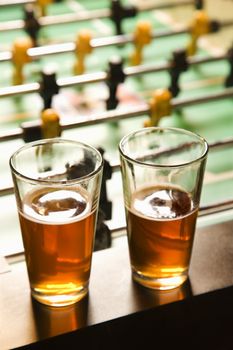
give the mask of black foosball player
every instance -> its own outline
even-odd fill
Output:
[[[197,10],[200,10],[204,8],[204,0],[196,0],[194,1],[195,7]]]
[[[119,35],[123,34],[122,25],[122,21],[127,18],[131,18],[136,16],[138,12],[137,8],[136,7],[132,5],[127,5],[129,6],[122,5],[120,0],[112,0],[111,2],[111,6],[110,10],[111,12],[110,17],[113,22],[115,25],[116,30],[116,34]]]
[[[94,245],[94,251],[97,251],[112,247],[111,246],[112,241],[111,238],[111,232],[109,228],[105,222],[105,215],[101,208],[99,208],[97,219],[96,231]]]
[[[111,219],[112,213],[112,203],[107,199],[106,180],[110,179],[112,175],[112,170],[110,165],[108,161],[104,160],[103,174],[100,197],[99,208],[97,219],[96,232],[94,246],[95,251],[108,248],[111,246],[111,233],[108,227],[104,221]],[[71,164],[67,163],[66,165],[67,179],[70,180],[82,176],[84,176],[94,170],[94,164],[91,158],[84,154],[85,161],[77,163]],[[98,149],[103,157],[104,152],[103,148]]]
[[[110,163],[105,159],[104,159],[103,172],[100,197],[97,223],[95,240],[94,249],[95,251],[108,248],[111,246],[111,233],[109,228],[105,222],[105,220],[110,220],[112,216],[112,203],[108,200],[107,195],[106,181],[111,179],[112,173],[112,169]],[[101,154],[103,159],[104,151],[100,146],[98,149]]]
[[[123,62],[122,58],[118,56],[115,56],[110,59],[107,73],[107,77],[106,84],[108,88],[109,92],[109,94],[108,98],[106,102],[106,109],[108,110],[115,109],[117,106],[119,102],[117,95],[118,86],[124,82],[125,80],[125,74],[123,68]]]
[[[81,159],[78,163],[70,164],[68,163],[66,164],[67,180],[71,180],[77,178],[85,176],[93,171],[94,171],[95,166],[92,159],[84,152],[83,161]]]
[[[32,40],[33,44],[34,47],[38,46],[38,37],[41,26],[37,18],[36,18],[33,6],[30,4],[29,4],[24,7],[24,29],[28,35],[29,35]]]
[[[171,62],[170,61],[171,67],[171,69],[170,67],[169,72],[171,79],[169,89],[172,94],[173,97],[175,97],[179,94],[180,90],[180,78],[182,73],[188,70],[189,65],[188,63],[186,51],[185,49],[178,49],[173,52],[173,56]]]
[[[104,214],[105,220],[110,220],[112,216],[112,205],[111,201],[108,200],[107,194],[107,190],[106,181],[112,178],[112,169],[110,163],[103,157],[105,152],[100,146],[98,149],[102,156],[104,160],[103,171],[102,182],[101,189],[99,206],[103,212]]]
[[[44,70],[42,73],[42,77],[40,83],[40,88],[39,93],[43,101],[44,107],[43,109],[47,109],[52,107],[52,101],[53,97],[59,93],[59,87],[57,84],[56,77],[56,73],[53,71],[48,71]]]
[[[233,44],[232,47],[228,50],[227,54],[227,58],[229,65],[229,73],[226,78],[225,81],[225,87],[232,87],[233,85]]]

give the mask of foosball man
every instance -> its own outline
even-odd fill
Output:
[[[233,85],[233,46],[228,50],[227,55],[227,59],[229,63],[229,72],[225,80],[225,87],[232,87]]]
[[[33,43],[33,46],[37,47],[37,42],[38,36],[41,26],[38,20],[35,15],[34,8],[31,4],[28,4],[24,9],[24,29],[31,39]]]
[[[47,12],[47,6],[53,3],[55,1],[53,0],[36,0],[36,5],[39,11],[39,15],[42,16],[46,16]]]
[[[61,136],[61,129],[60,122],[60,118],[58,114],[54,109],[50,108],[42,111],[41,116],[41,124],[42,138],[52,138]]]
[[[150,119],[145,122],[144,125],[146,127],[153,126],[157,126],[161,118],[170,115],[172,111],[172,106],[171,104],[172,96],[171,92],[167,89],[159,89],[154,92],[154,93],[149,104],[150,108]]]
[[[56,73],[53,70],[49,71],[44,70],[42,73],[42,80],[41,78],[39,93],[43,101],[44,107],[43,109],[48,109],[52,107],[52,103],[53,97],[59,93],[59,87],[57,83],[56,77]]]
[[[122,58],[118,56],[115,56],[111,58],[109,62],[109,66],[107,74],[106,84],[108,88],[109,92],[109,95],[107,100],[106,101],[106,106],[107,110],[115,109],[117,106],[119,102],[117,95],[118,88],[120,84],[122,84],[125,80],[125,74],[123,68],[123,62]]]
[[[112,202],[108,200],[107,191],[107,180],[110,180],[112,176],[112,168],[109,162],[104,158],[104,154],[105,152],[103,148],[99,147],[98,149],[102,156],[104,161],[103,170],[103,174],[101,186],[101,191],[100,196],[99,207],[102,211],[104,215],[104,220],[110,220],[112,217]]]
[[[142,63],[143,59],[143,51],[146,45],[150,44],[152,40],[152,27],[150,22],[146,21],[139,21],[137,24],[134,34],[134,38],[133,41],[135,49],[130,58],[130,61],[131,65],[139,65]]]
[[[208,16],[204,10],[196,10],[195,13],[194,17],[190,25],[190,29],[191,39],[189,44],[187,48],[187,53],[190,57],[191,56],[195,54],[197,50],[197,46],[198,40],[201,36],[205,35],[211,32],[211,24],[210,20]]]
[[[101,209],[102,208],[99,208],[98,213],[96,227],[96,231],[94,245],[94,251],[97,251],[112,247],[111,246],[112,240],[111,236],[111,232],[108,226],[105,222],[105,216]]]
[[[76,75],[80,75],[84,73],[85,71],[85,60],[87,55],[91,53],[93,49],[91,45],[91,41],[92,37],[91,32],[87,30],[82,30],[78,35],[76,41],[76,48],[75,52],[76,56],[76,61],[74,65],[74,74]]]
[[[60,120],[59,116],[55,110],[51,109],[47,109],[42,111],[41,116],[41,136],[43,139],[59,137],[61,135]],[[52,157],[52,151],[53,153],[52,147],[49,143],[45,148],[41,149],[39,147],[36,151],[36,154],[38,158],[38,163],[39,169],[41,172],[50,171],[51,169],[51,165],[46,162],[47,157],[44,158],[44,162],[40,156],[42,152],[43,155],[43,153]]]
[[[173,52],[173,53],[171,61],[170,60],[171,67],[169,70],[170,78],[171,76],[171,81],[169,89],[171,92],[173,97],[175,97],[179,94],[180,90],[180,86],[179,83],[181,75],[184,72],[188,70],[189,64],[187,58],[186,50],[184,49],[178,49]]]
[[[13,43],[12,52],[13,73],[12,85],[19,85],[23,84],[24,80],[24,76],[23,72],[24,66],[28,63],[32,61],[31,57],[28,54],[28,50],[33,47],[33,43],[31,39],[27,37],[21,37],[23,38],[19,38]]]
[[[204,8],[204,0],[196,0],[194,1],[195,7],[198,11],[199,10]]]
[[[136,16],[138,12],[136,6],[130,5],[122,5],[120,0],[113,0],[111,1],[111,5],[110,12],[111,12],[110,17],[115,25],[117,35],[121,35],[123,33],[122,26],[122,21],[127,18],[131,18]]]

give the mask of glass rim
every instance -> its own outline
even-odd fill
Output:
[[[28,181],[32,183],[36,183],[54,185],[70,185],[74,183],[80,182],[86,179],[91,178],[101,171],[103,167],[103,158],[99,150],[93,146],[87,143],[70,139],[58,137],[50,138],[42,139],[30,142],[25,144],[17,149],[10,157],[9,162],[10,168],[12,172],[16,176]],[[88,174],[75,179],[60,180],[46,179],[37,179],[33,177],[23,174],[17,169],[14,163],[15,157],[23,151],[34,147],[46,144],[46,143],[53,144],[58,144],[67,143],[72,144],[77,146],[80,145],[85,147],[95,152],[99,157],[99,164],[97,168],[93,171]]]
[[[209,146],[205,138],[194,132],[182,128],[170,127],[159,127],[153,126],[151,127],[144,127],[133,131],[124,136],[120,141],[118,147],[121,156],[126,159],[132,163],[140,165],[145,167],[158,168],[180,168],[200,161],[206,158],[207,154],[208,154]],[[151,131],[166,131],[175,132],[178,134],[189,135],[198,140],[204,147],[203,151],[199,156],[192,160],[175,164],[157,164],[147,163],[138,159],[133,158],[124,151],[124,144],[134,135],[146,133],[146,131],[150,132]]]

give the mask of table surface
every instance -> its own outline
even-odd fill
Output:
[[[195,299],[198,295],[222,289],[233,285],[233,221],[230,221],[197,229],[192,256],[189,279],[182,287],[170,291],[162,292],[146,289],[133,282],[131,278],[128,251],[126,244],[94,253],[92,267],[89,295],[77,304],[63,308],[52,308],[42,305],[31,299],[25,263],[21,262],[10,265],[11,271],[4,273],[0,275],[0,348],[5,350],[37,343],[42,340],[54,339],[52,337],[83,329],[87,329],[91,326],[101,324],[107,321],[114,320],[144,310],[153,308],[155,312],[165,305],[169,306],[177,302],[189,299],[190,297]]]

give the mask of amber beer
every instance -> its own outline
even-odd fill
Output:
[[[126,213],[129,247],[132,270],[134,279],[140,282],[143,277],[146,286],[161,289],[171,289],[173,282],[175,286],[181,284],[187,277],[187,272],[190,260],[196,221],[198,210],[193,204],[189,194],[178,187],[170,186],[155,186],[142,189],[133,194],[130,208],[126,208]]]
[[[127,230],[132,275],[135,281],[146,287],[163,290],[177,288],[188,278],[188,274],[195,231],[195,226],[197,217],[208,150],[208,145],[204,138],[185,129],[165,127],[147,127],[133,131],[124,137],[119,144],[123,185],[124,203],[126,212]]]
[[[44,303],[53,304],[59,303],[59,299],[62,299],[65,304],[75,302],[78,294],[80,300],[87,293],[90,270],[95,227],[96,213],[96,208],[91,211],[91,204],[88,198],[87,192],[82,188],[78,187],[70,189],[62,188],[39,188],[30,192],[25,196],[22,209],[19,213],[20,222],[26,257],[29,277],[33,296],[38,300]],[[67,296],[65,300],[60,296]]]

